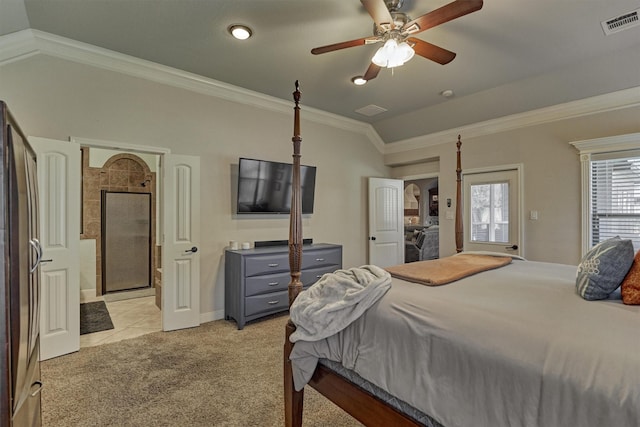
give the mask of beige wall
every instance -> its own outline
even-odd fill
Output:
[[[291,162],[293,121],[293,108],[287,113],[266,110],[208,96],[85,65],[41,55],[0,66],[0,99],[6,101],[27,135],[67,140],[70,136],[168,148],[172,153],[201,156],[201,312],[222,314],[224,307],[224,271],[222,260],[224,249],[230,240],[245,241],[288,239],[288,217],[257,219],[236,218],[233,214],[232,195],[235,191],[232,178],[239,156]],[[303,94],[301,131],[302,135],[302,163],[317,166],[315,213],[303,219],[304,236],[316,241],[343,244],[343,261],[345,268],[366,263],[367,247],[366,220],[366,176],[386,177],[389,173],[382,156],[363,134],[344,130],[305,119],[304,92]],[[293,80],[291,88],[283,88],[283,98],[288,98],[293,90]]]
[[[580,160],[577,152],[568,142],[638,132],[640,128],[640,107],[636,107],[538,125],[476,138],[466,138],[462,133],[462,170],[467,170],[517,164],[523,164],[523,210],[522,214],[524,237],[522,244],[526,258],[530,260],[577,264],[581,256],[581,183]],[[439,187],[441,236],[440,241],[441,256],[453,254],[455,250],[454,233],[454,221],[445,219],[445,200],[450,197],[455,203],[456,185],[456,153],[455,139],[448,143],[407,152],[385,155],[385,161],[390,165],[400,165],[425,159],[439,158]],[[528,219],[530,210],[537,210],[540,218],[536,221]],[[394,168],[393,176],[400,177],[404,175],[394,170],[407,171],[406,167]],[[416,174],[415,165],[409,169],[410,174]],[[450,210],[456,210],[453,204]]]

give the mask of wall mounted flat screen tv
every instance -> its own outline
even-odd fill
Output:
[[[292,181],[292,164],[244,158],[240,158],[239,163],[237,205],[237,214],[255,213],[274,214],[290,213]],[[313,214],[316,167],[312,166],[301,165],[300,172],[302,207],[302,214]]]

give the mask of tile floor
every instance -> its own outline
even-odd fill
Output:
[[[88,347],[120,341],[124,339],[134,338],[146,334],[154,332],[161,331],[161,312],[155,304],[155,296],[148,296],[139,298],[110,302],[106,302],[107,308],[111,317],[114,329],[83,335],[80,336],[80,348]],[[83,296],[80,302],[88,302],[102,300],[102,297],[89,297]]]

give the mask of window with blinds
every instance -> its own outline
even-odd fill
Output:
[[[592,246],[611,237],[619,236],[624,239],[632,239],[635,251],[640,250],[640,152],[628,152],[626,153],[606,153],[593,155],[591,159],[591,226]]]

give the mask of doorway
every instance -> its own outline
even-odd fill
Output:
[[[38,160],[38,191],[45,199],[56,203],[41,203],[39,219],[42,235],[56,238],[56,244],[44,246],[44,257],[51,260],[50,265],[69,264],[64,272],[58,266],[54,275],[42,269],[43,279],[52,279],[48,286],[42,286],[52,292],[43,292],[41,318],[41,360],[55,357],[79,350],[79,299],[82,292],[80,286],[81,278],[93,283],[92,292],[95,298],[99,268],[95,253],[101,245],[95,240],[80,240],[80,235],[93,230],[99,238],[100,226],[98,221],[80,220],[80,200],[89,200],[86,188],[89,183],[99,187],[104,181],[118,186],[123,174],[115,174],[113,183],[107,175],[99,173],[91,177],[81,175],[80,168],[88,160],[81,155],[80,146],[103,149],[119,152],[134,151],[138,154],[156,156],[159,163],[157,171],[164,178],[158,189],[159,232],[163,236],[162,251],[156,252],[165,270],[163,275],[172,279],[161,281],[166,290],[160,300],[159,308],[152,304],[160,313],[162,331],[198,326],[200,322],[199,300],[200,290],[199,254],[198,250],[200,231],[200,158],[196,156],[176,155],[163,148],[125,144],[108,141],[72,138],[68,142],[34,137],[29,140],[34,143]],[[92,259],[93,269],[88,272],[78,270],[82,260]],[[84,205],[100,217],[100,196],[91,206]],[[137,184],[143,188],[151,182],[146,179]],[[84,248],[79,242],[88,242]],[[88,246],[94,250],[85,252]]]
[[[161,330],[161,294],[158,290],[160,262],[160,247],[156,245],[159,190],[157,186],[159,171],[159,155],[83,145],[81,177],[82,187],[82,219],[80,241],[80,280],[82,313],[92,317],[91,306],[101,307],[111,319],[113,328],[95,332],[86,329],[80,337],[80,348],[114,342]]]
[[[438,186],[438,177],[404,180],[404,223],[405,245],[405,263],[435,259],[439,258],[439,209]]]

